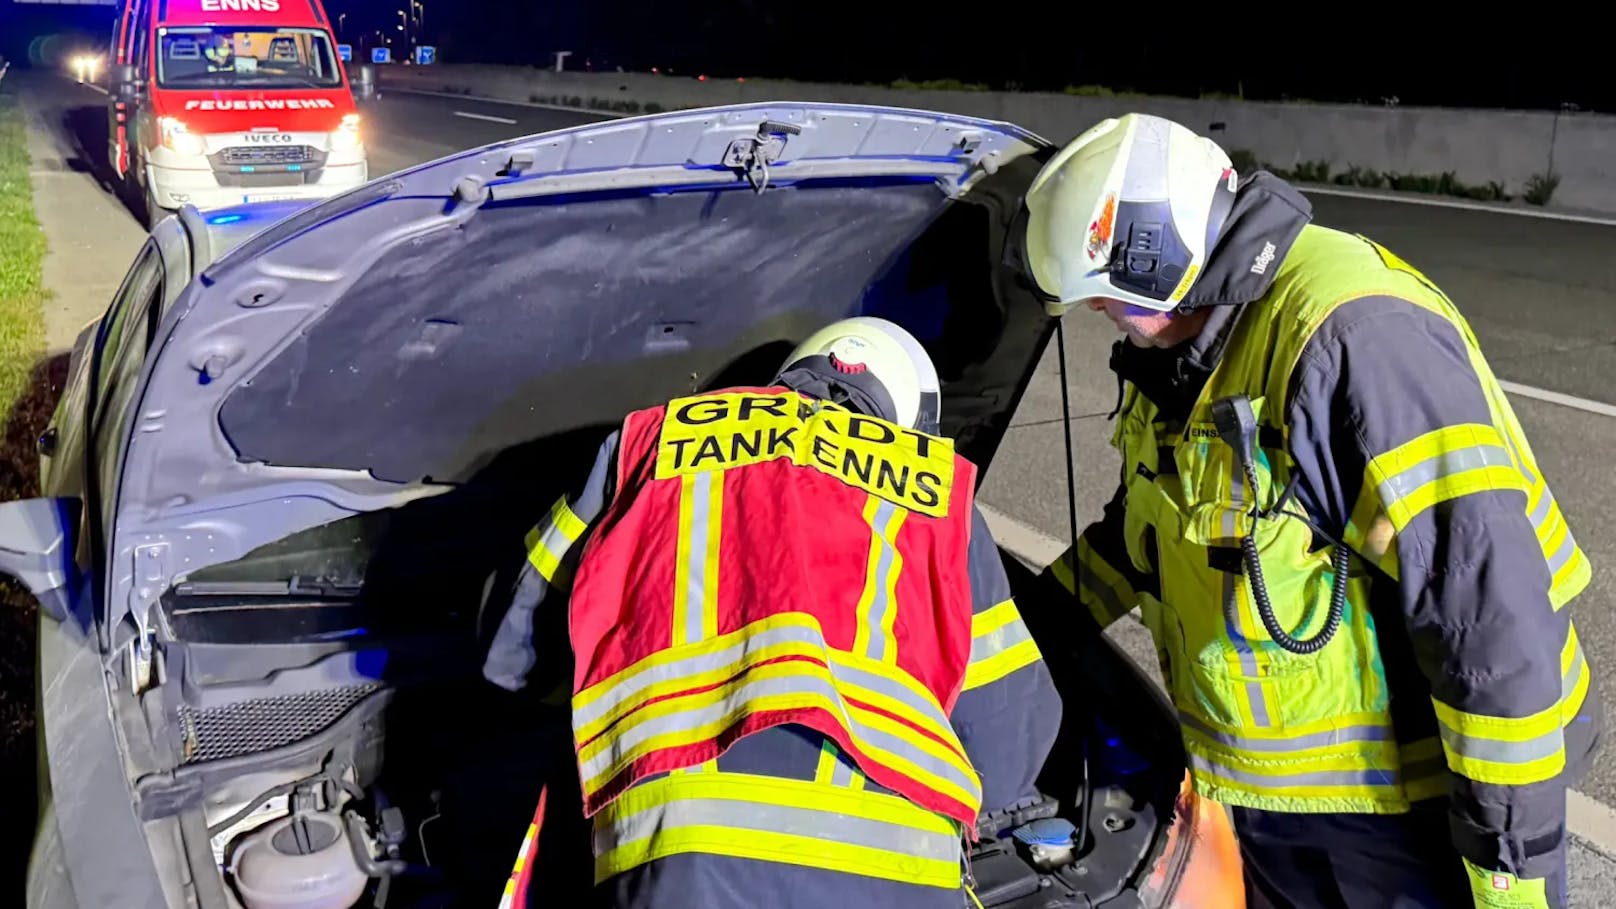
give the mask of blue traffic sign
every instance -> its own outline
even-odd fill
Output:
[[[432,65],[435,61],[435,46],[419,46],[415,48],[415,57],[414,62],[418,65]]]
[[[386,64],[391,62],[391,50],[387,47],[372,48],[371,56],[372,62],[376,64]]]
[[[352,61],[352,45],[348,44],[339,44],[337,47],[340,59],[345,62]]]

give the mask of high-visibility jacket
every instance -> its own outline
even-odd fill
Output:
[[[1178,351],[1121,350],[1113,365],[1150,364],[1126,384],[1112,443],[1122,455],[1122,485],[1111,507],[1050,570],[1104,625],[1137,607],[1156,642],[1198,791],[1227,804],[1281,812],[1405,813],[1414,801],[1454,793],[1456,847],[1478,865],[1533,876],[1535,859],[1554,851],[1563,835],[1563,777],[1569,765],[1585,765],[1588,735],[1566,729],[1589,723],[1589,670],[1566,606],[1589,582],[1591,566],[1574,539],[1515,415],[1464,318],[1430,279],[1366,238],[1306,223],[1299,195],[1258,185],[1235,211],[1236,232],[1203,278],[1224,305],[1195,342]],[[1331,540],[1343,540],[1352,552],[1343,621],[1333,639],[1314,654],[1295,654],[1273,643],[1260,620],[1239,546],[1252,534],[1278,625],[1299,640],[1314,636],[1326,622],[1334,577]],[[1212,422],[1212,403],[1231,394],[1249,396],[1259,424],[1255,488]]]
[[[924,807],[970,825],[980,806],[980,783],[946,717],[963,685],[971,644],[971,610],[966,558],[975,469],[944,440],[778,388],[701,394],[632,413],[622,425],[618,462],[618,494],[585,547],[572,589],[570,626],[575,660],[573,716],[586,814],[592,814],[638,778],[711,760],[740,736],[786,722],[811,728],[830,738],[876,781]],[[824,547],[822,540],[855,540],[857,547]]]
[[[677,770],[648,775],[607,804],[592,818],[596,880],[611,888],[613,905],[675,907],[751,904],[744,894],[788,891],[813,904],[878,902],[893,909],[921,909],[959,904],[961,847],[957,821],[916,804],[877,782],[833,740],[812,730],[782,724],[737,739],[721,756]],[[965,565],[970,592],[969,663],[948,720],[981,780],[983,811],[996,811],[1038,796],[1035,783],[1060,727],[1062,708],[1048,671],[1016,608],[1000,555],[980,511],[955,500],[951,505],[971,512]],[[550,673],[567,665],[567,616],[559,597],[568,593],[587,541],[610,524],[607,504],[620,498],[621,432],[614,432],[600,449],[590,476],[555,504],[526,538],[527,559],[484,666],[489,681],[513,690],[524,686],[535,669]],[[846,560],[869,566],[875,529],[860,523],[849,538],[814,532],[801,551],[806,563]],[[900,599],[914,592],[901,575],[936,570],[933,561],[910,552],[891,561],[889,579]],[[897,543],[912,550],[917,538],[909,535],[924,517],[910,513],[898,529]],[[842,608],[855,616],[870,581],[858,577],[860,597],[842,599]],[[766,548],[752,553],[764,566],[779,558]],[[675,545],[664,536],[653,533],[644,546]],[[900,609],[893,622],[901,628],[910,610]],[[560,696],[573,690],[568,677]]]

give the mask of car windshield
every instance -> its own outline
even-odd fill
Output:
[[[240,87],[263,88],[328,88],[341,86],[341,73],[328,35],[312,28],[258,28],[213,26],[159,29],[158,83],[166,88]]]

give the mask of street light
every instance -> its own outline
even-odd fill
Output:
[[[346,13],[340,13],[338,17],[338,32],[340,36],[344,29]]]

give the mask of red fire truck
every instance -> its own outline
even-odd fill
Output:
[[[319,0],[125,0],[114,35],[111,75],[115,86],[109,111],[109,155],[113,168],[143,200],[152,222],[187,202],[203,209],[270,199],[321,198],[364,183],[368,176],[360,119],[327,15]]]

